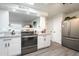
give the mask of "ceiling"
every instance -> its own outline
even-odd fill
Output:
[[[19,5],[19,6],[23,6],[27,8],[32,8],[39,11],[45,12],[48,13],[48,18],[50,18],[59,13],[66,13],[67,15],[68,13],[72,13],[72,12],[77,11],[79,10],[79,3],[35,3],[34,5],[30,5],[26,3],[6,3],[6,4],[5,3],[2,3],[2,4],[0,3],[0,8],[1,8],[1,6],[5,5],[5,6],[9,6],[9,7],[17,7]],[[12,16],[17,18],[19,16],[22,16],[18,18],[23,19],[21,21],[25,18],[24,22],[29,20],[30,21],[30,20],[33,20],[35,18],[35,15],[27,15],[27,14],[23,14],[21,13],[22,14],[14,13],[15,14],[11,13]],[[17,16],[17,17],[16,16]],[[14,21],[14,20],[13,21]]]
[[[34,5],[30,5],[24,4],[22,5],[27,5],[27,6],[38,10],[43,11],[48,13],[48,17],[51,17],[57,14],[62,12],[67,14],[70,13],[75,12],[73,11],[78,11],[79,9],[79,3],[35,3]]]

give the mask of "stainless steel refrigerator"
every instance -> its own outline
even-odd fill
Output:
[[[63,20],[62,29],[62,45],[69,48],[79,51],[79,18],[74,18],[76,19],[72,19],[64,21]]]

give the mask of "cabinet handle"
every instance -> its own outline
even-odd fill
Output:
[[[8,44],[8,48],[10,46],[9,42]]]
[[[4,39],[4,41],[7,41],[12,39]]]
[[[7,47],[7,43],[5,43],[5,47]]]
[[[45,41],[46,41],[45,37],[44,40]]]

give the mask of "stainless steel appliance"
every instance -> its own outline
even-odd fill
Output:
[[[76,19],[72,19],[64,21],[62,27],[62,45],[66,47],[68,47],[75,50],[79,51],[79,18],[74,18]]]
[[[37,35],[34,34],[34,32],[21,32],[21,51],[22,55],[36,51],[37,51]]]

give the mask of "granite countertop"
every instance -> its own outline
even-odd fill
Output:
[[[2,38],[12,38],[21,37],[21,35],[11,35],[9,36],[0,36],[0,40]]]
[[[50,33],[42,33],[38,34],[38,36],[40,36],[51,35]]]
[[[0,32],[0,39],[3,38],[12,38],[21,37],[21,33],[19,32],[15,32],[17,33],[13,35],[9,32]]]

